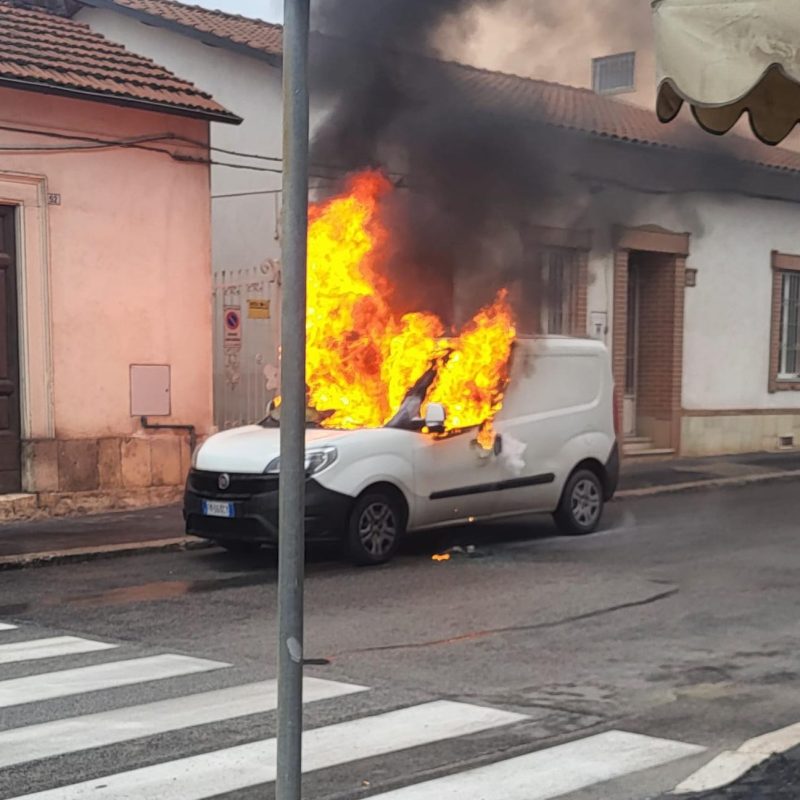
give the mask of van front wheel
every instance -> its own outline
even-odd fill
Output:
[[[566,535],[584,535],[592,533],[598,526],[603,510],[604,502],[602,484],[595,473],[586,469],[582,469],[575,472],[569,479],[566,485],[558,508],[554,514],[554,518],[559,531]]]
[[[345,542],[349,556],[354,563],[361,566],[377,565],[389,561],[397,550],[405,525],[405,517],[400,503],[392,494],[379,489],[368,491],[358,498],[351,512],[348,523]]]

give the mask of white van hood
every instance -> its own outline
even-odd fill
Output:
[[[279,455],[280,428],[266,428],[256,425],[251,425],[230,430],[211,436],[200,448],[196,456],[195,467],[204,471],[249,474],[262,474],[270,462]],[[306,448],[340,439],[357,432],[319,429],[306,429]]]

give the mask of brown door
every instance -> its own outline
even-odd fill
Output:
[[[21,455],[18,324],[15,235],[15,208],[0,205],[0,493],[18,492],[21,487]]]

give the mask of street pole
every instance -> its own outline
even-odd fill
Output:
[[[284,0],[283,77],[283,193],[281,329],[281,368],[278,613],[279,618],[276,800],[301,800],[302,742],[303,617],[305,474],[305,357],[307,228],[309,137],[308,57],[310,0]]]

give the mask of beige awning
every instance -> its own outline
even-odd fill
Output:
[[[708,131],[719,134],[727,132],[746,111],[756,135],[765,143],[776,144],[785,138],[800,119],[800,0],[652,0],[654,22],[658,85],[657,112],[661,121],[668,122],[676,116],[685,100],[689,103],[699,124]]]

